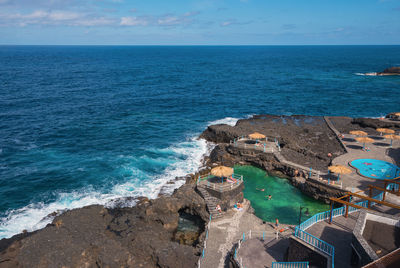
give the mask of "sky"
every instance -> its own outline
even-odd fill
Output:
[[[400,44],[400,0],[281,0],[277,1],[263,0],[114,0],[0,0],[0,44],[35,45],[349,45]]]

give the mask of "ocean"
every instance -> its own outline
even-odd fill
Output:
[[[154,199],[167,181],[196,171],[201,164],[201,158],[213,147],[197,137],[209,124],[222,123],[235,124],[238,119],[257,114],[280,114],[335,115],[377,117],[399,110],[400,96],[400,77],[385,77],[363,76],[363,73],[380,71],[388,67],[400,65],[400,46],[0,46],[0,238],[9,237],[25,229],[31,231],[43,227],[51,221],[50,213],[92,204],[115,205],[111,200],[122,197],[147,196]],[[179,179],[169,191],[184,183]],[[124,205],[135,205],[133,201]]]

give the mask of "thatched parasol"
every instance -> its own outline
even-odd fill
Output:
[[[365,143],[373,143],[374,141],[374,140],[368,137],[356,137],[358,138],[354,138],[359,142],[362,142],[363,144],[363,150],[365,147]]]
[[[388,135],[384,135],[384,138],[392,140],[391,141],[390,147],[391,145],[392,147],[392,143],[394,139],[395,139],[399,140],[400,138],[400,136],[398,135],[390,134]]]
[[[352,173],[352,170],[349,168],[345,166],[341,165],[334,165],[329,167],[328,166],[328,170],[331,172],[338,174],[338,181],[339,179],[340,174],[348,174]]]
[[[212,169],[211,170],[211,174],[217,177],[228,177],[232,175],[233,173],[234,172],[232,168],[224,166],[219,166]]]
[[[256,132],[251,134],[248,136],[252,139],[256,139],[256,140],[260,139],[264,139],[266,136],[260,133]]]
[[[356,130],[348,132],[353,135],[360,136],[368,136],[368,133],[365,132],[360,130]]]
[[[400,116],[400,112],[398,112],[393,115]]]
[[[391,129],[385,128],[377,128],[376,131],[380,132],[381,137],[382,135],[382,133],[393,134],[395,133],[395,131]]]

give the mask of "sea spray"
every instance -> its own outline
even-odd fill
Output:
[[[198,139],[199,132],[189,137],[184,141],[162,149],[152,148],[147,149],[158,157],[152,158],[146,157],[137,158],[125,155],[118,155],[123,159],[131,159],[133,165],[137,165],[140,162],[156,166],[160,166],[167,165],[163,173],[144,179],[148,174],[135,166],[125,164],[120,167],[120,172],[129,178],[126,182],[114,185],[109,191],[101,192],[95,190],[90,186],[68,193],[58,193],[56,201],[48,203],[40,202],[30,204],[21,208],[7,211],[5,217],[0,218],[0,238],[8,238],[25,230],[30,231],[41,229],[51,222],[55,216],[67,210],[84,207],[90,205],[98,204],[112,207],[118,204],[118,206],[135,206],[135,201],[134,197],[145,196],[149,198],[156,198],[163,188],[163,194],[169,194],[184,184],[185,180],[176,180],[175,178],[184,176],[190,173],[194,173],[201,167],[204,156],[209,154],[215,145],[207,142],[203,139]],[[215,121],[209,122],[209,125],[216,124],[224,124],[235,125],[239,118],[226,117]]]

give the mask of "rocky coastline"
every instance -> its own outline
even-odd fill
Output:
[[[380,72],[372,72],[366,73],[363,75],[372,76],[396,76],[400,75],[400,67],[390,67]]]
[[[312,197],[323,201],[332,196],[339,196],[343,194],[342,190],[325,185],[316,180],[306,179],[307,172],[289,164],[291,162],[318,170],[326,170],[334,157],[344,154],[345,150],[335,134],[330,128],[324,117],[296,115],[290,116],[266,115],[258,115],[251,118],[239,120],[234,127],[222,124],[209,126],[199,137],[217,145],[204,160],[205,166],[195,174],[190,174],[176,180],[185,180],[185,184],[174,191],[172,195],[160,194],[158,198],[151,200],[144,197],[138,199],[135,207],[119,207],[125,200],[118,200],[113,208],[95,205],[68,211],[55,217],[53,221],[44,228],[33,232],[25,232],[8,239],[0,239],[0,267],[195,267],[202,251],[202,243],[205,237],[204,228],[209,219],[206,203],[196,188],[196,180],[200,174],[207,173],[211,167],[221,164],[231,166],[238,164],[251,165],[262,168],[272,174],[290,179],[293,185]],[[232,145],[231,141],[240,136],[244,136],[257,131],[265,134],[269,140],[276,140],[281,146],[280,155],[289,162],[283,163],[276,154],[266,154],[256,150],[239,148]],[[390,127],[400,131],[400,123],[367,118],[329,117],[338,131],[345,133],[351,130],[358,129],[369,132],[378,127]],[[179,219],[182,214],[188,215],[195,218],[200,231],[196,234],[190,233],[186,234],[178,231]]]
[[[400,67],[391,67],[384,70],[384,71],[376,73],[379,75],[400,75]]]

